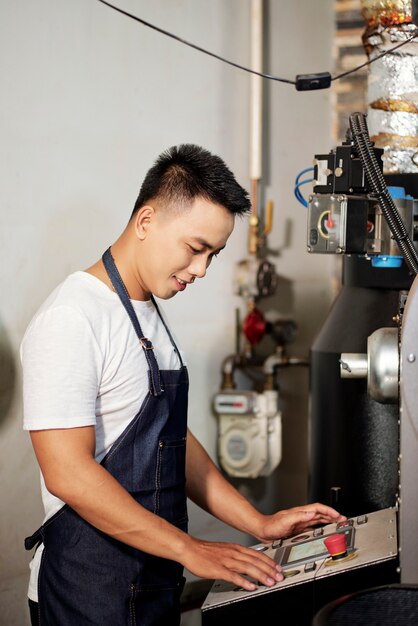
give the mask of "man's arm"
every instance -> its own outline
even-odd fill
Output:
[[[94,460],[95,436],[94,427],[87,427],[31,431],[32,442],[48,490],[69,505],[83,518],[100,530],[122,542],[157,556],[178,561],[198,577],[213,579],[221,578],[252,591],[256,586],[241,574],[247,575],[266,585],[271,585],[283,578],[280,570],[270,558],[251,549],[239,545],[201,541],[188,535],[158,516],[153,514],[137,503],[109,472]]]
[[[332,508],[322,504],[316,503],[277,512],[271,515],[265,515],[260,513],[227,481],[201,445],[189,430],[188,432],[187,445],[186,472],[188,497],[199,506],[227,524],[266,543],[278,538],[295,534],[315,525],[341,521],[346,518]]]
[[[95,431],[93,426],[76,428],[30,431],[32,442],[48,491],[65,502],[91,524],[111,536],[129,545],[148,551],[151,545],[155,555],[175,559],[184,549],[184,534],[173,526],[139,505],[111,474],[94,459],[95,439]],[[158,533],[158,541],[154,541]]]

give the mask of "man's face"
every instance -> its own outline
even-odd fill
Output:
[[[138,261],[138,280],[146,294],[153,293],[157,298],[168,299],[182,291],[197,278],[203,278],[212,260],[225,246],[234,226],[234,216],[225,208],[202,198],[196,198],[189,208],[179,211],[167,209],[155,209],[146,225],[145,236],[141,243],[141,257]]]

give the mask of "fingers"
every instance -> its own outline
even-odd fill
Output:
[[[308,505],[294,507],[287,510],[280,511],[279,514],[286,514],[291,512],[304,511],[310,511],[314,512],[315,516],[319,518],[320,517],[328,522],[336,521],[340,521],[346,518],[333,508],[327,505],[321,503],[315,502],[317,503],[306,504]]]
[[[314,512],[313,520],[315,520],[315,523],[327,523],[343,521],[347,518],[331,507],[320,503],[314,503],[302,508],[306,509],[305,510]]]
[[[316,515],[315,511],[302,509],[303,508],[297,508],[289,511],[286,515],[279,517],[281,529],[281,534],[277,535],[279,537],[285,537],[293,535],[300,532],[309,527],[320,523],[314,519]]]
[[[238,549],[236,554],[234,555],[240,563],[240,570],[245,572],[248,575],[257,580],[264,585],[271,586],[280,581],[283,580],[282,568],[274,562],[275,561],[265,554],[258,551],[252,548],[244,548],[241,546],[237,546]]]
[[[254,549],[234,544],[203,542],[199,542],[198,548],[193,551],[193,562],[185,563],[186,567],[196,575],[205,578],[223,579],[250,591],[256,588],[257,582],[270,587],[283,580],[282,569],[267,555]]]
[[[297,534],[317,525],[333,523],[337,523],[347,518],[331,507],[318,503],[314,503],[303,506],[295,507],[281,511],[273,515],[265,516],[265,522],[263,530],[263,535],[259,537],[261,541],[268,542],[278,538],[283,538]]]
[[[222,556],[222,563],[228,571],[238,574],[244,574],[264,585],[271,586],[284,579],[281,568],[270,557],[251,548],[247,548],[233,544],[227,548]],[[250,587],[255,588],[252,582]],[[248,587],[248,581],[244,588]]]

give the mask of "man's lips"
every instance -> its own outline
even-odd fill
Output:
[[[173,277],[175,278],[179,291],[182,291],[186,289],[187,284],[189,284],[189,283],[175,276]]]

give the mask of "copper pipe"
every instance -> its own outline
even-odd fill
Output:
[[[252,179],[251,184],[251,199],[252,211],[249,220],[249,238],[248,247],[250,255],[256,255],[258,251],[259,243],[259,232],[258,201],[259,183],[259,179]]]

